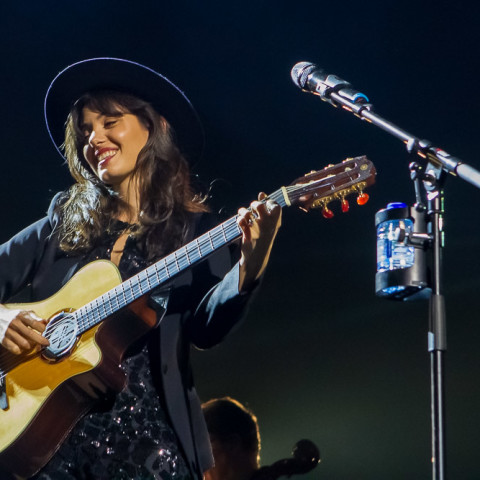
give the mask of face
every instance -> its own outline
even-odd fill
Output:
[[[82,127],[85,137],[84,156],[91,168],[102,181],[118,191],[127,186],[136,164],[139,153],[146,143],[150,133],[147,128],[135,115],[127,113],[112,116],[93,111],[85,107],[82,111]]]

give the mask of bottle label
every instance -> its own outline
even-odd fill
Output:
[[[415,248],[406,244],[405,240],[406,234],[412,233],[413,229],[413,223],[410,218],[402,219],[390,220],[380,223],[377,228],[377,272],[382,272],[390,270],[394,270],[408,268],[414,265],[415,257]]]

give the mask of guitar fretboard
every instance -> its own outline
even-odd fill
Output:
[[[161,260],[155,263],[71,314],[77,321],[79,335],[96,325],[109,316],[123,308],[160,285],[170,280],[177,275],[203,260],[215,251],[239,238],[243,234],[237,223],[238,214],[187,244]],[[268,197],[283,207],[286,205],[286,193],[281,188]]]

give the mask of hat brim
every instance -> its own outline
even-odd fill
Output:
[[[164,116],[173,128],[178,146],[189,162],[196,163],[201,157],[204,146],[204,132],[198,116],[190,101],[178,87],[165,77],[157,72],[141,64],[127,60],[115,58],[102,57],[84,60],[69,66],[59,73],[50,84],[45,98],[44,112],[47,129],[52,140],[59,153],[64,157],[61,147],[64,141],[66,119],[75,101],[87,92],[100,89],[118,90],[132,94],[150,103],[160,114]]]

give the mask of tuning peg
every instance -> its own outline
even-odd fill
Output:
[[[368,202],[369,198],[369,195],[361,191],[360,192],[357,198],[357,204],[360,205],[364,205]]]
[[[341,201],[341,209],[343,213],[345,213],[349,211],[349,204],[348,200],[344,199],[346,198],[342,196]]]
[[[324,204],[322,211],[322,214],[324,218],[329,219],[333,217],[334,215],[333,211],[332,211],[328,208],[327,204]]]

